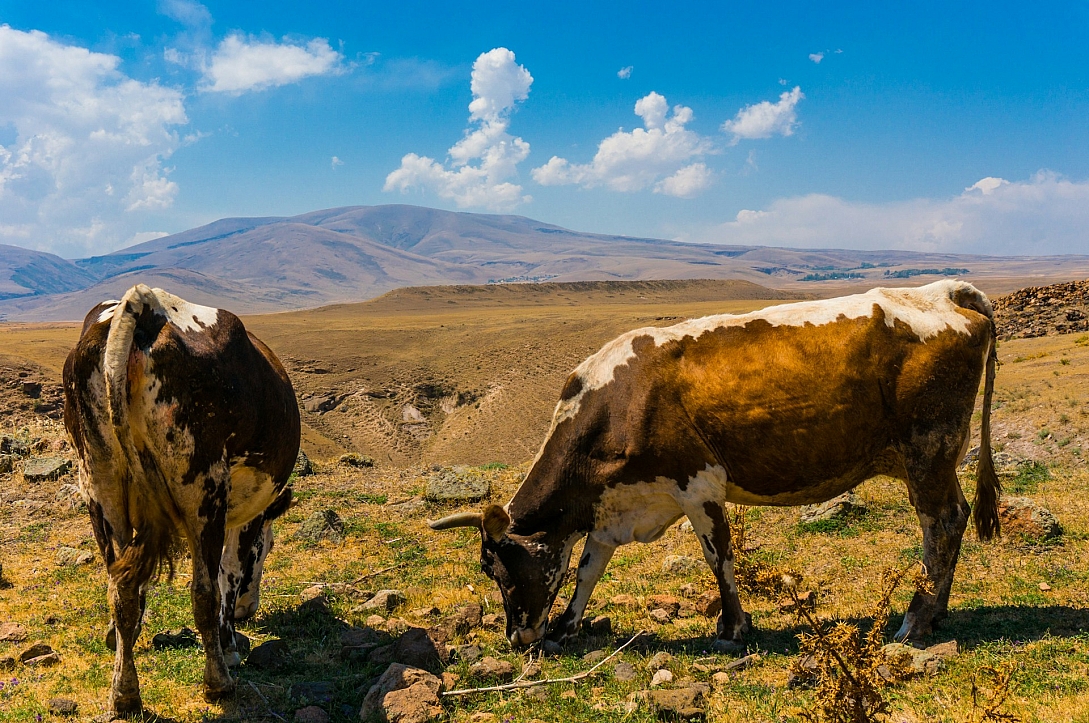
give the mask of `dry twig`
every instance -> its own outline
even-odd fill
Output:
[[[595,671],[622,651],[647,632],[641,630],[625,643],[589,669],[569,677],[531,681],[520,680],[508,684],[475,688],[462,689],[440,693],[442,697],[462,696],[480,693],[506,691],[533,687],[550,684],[578,682],[592,675]]]
[[[981,696],[977,681],[973,678],[971,691],[972,699],[972,712],[969,718],[969,723],[1018,723],[1021,719],[1013,714],[1004,712],[999,710],[1011,693],[1010,684],[1015,667],[1012,662],[1005,662],[998,668],[987,666],[979,671],[989,675],[994,679],[994,687],[989,697],[981,704],[979,700]]]
[[[402,567],[407,563],[401,561],[400,563],[365,574],[349,583],[346,584],[351,585],[356,585],[367,579]]]
[[[268,701],[265,697],[254,684],[253,682],[248,682],[249,685],[264,704],[267,710],[270,714],[278,719],[287,723],[286,719],[272,709]]]

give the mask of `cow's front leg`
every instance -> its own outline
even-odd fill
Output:
[[[745,654],[746,645],[743,635],[746,625],[745,615],[740,603],[734,572],[734,556],[729,526],[723,507],[708,500],[698,507],[687,511],[688,517],[699,540],[705,557],[715,576],[719,588],[722,605],[717,628],[717,638],[712,648],[717,652],[732,654]]]
[[[202,515],[195,520],[190,531],[190,544],[193,563],[192,600],[194,619],[202,639],[206,660],[204,679],[204,697],[209,703],[233,695],[236,683],[231,678],[221,645],[221,597],[218,580],[225,535],[226,497],[226,485],[217,485],[217,500],[206,502],[201,511],[208,510],[207,516]]]
[[[616,548],[595,539],[592,534],[587,537],[578,568],[576,587],[570,603],[564,612],[551,623],[546,639],[555,643],[562,643],[576,635],[587,605],[595,586],[601,577]]]
[[[922,528],[924,553],[923,564],[933,587],[932,595],[916,591],[900,628],[895,636],[895,640],[919,640],[932,633],[934,623],[946,616],[953,577],[962,539],[969,517],[969,508],[961,490],[954,469],[950,469],[938,477],[941,481],[932,487],[923,488],[912,484],[912,496]]]

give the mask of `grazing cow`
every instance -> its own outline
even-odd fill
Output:
[[[142,706],[132,651],[143,613],[145,586],[164,564],[171,566],[178,540],[185,539],[193,561],[192,606],[205,651],[204,696],[210,701],[230,695],[236,687],[228,671],[228,662],[238,663],[232,620],[254,612],[263,559],[271,546],[271,520],[290,506],[290,488],[286,487],[301,439],[299,413],[291,384],[277,357],[228,311],[194,305],[161,290],[137,284],[118,302],[101,303],[87,315],[79,341],[64,366],[65,424],[80,459],[81,485],[88,499],[93,530],[109,574],[108,596],[118,639],[108,711],[121,715],[140,713]]]
[[[688,517],[717,580],[722,600],[715,650],[744,651],[744,615],[738,597],[725,504],[793,506],[825,501],[880,473],[904,479],[922,527],[925,564],[934,592],[916,591],[897,638],[924,637],[945,614],[953,573],[969,511],[954,469],[968,448],[972,413],[981,376],[986,367],[979,468],[974,518],[978,535],[985,540],[998,533],[997,498],[1000,491],[991,456],[989,418],[996,359],[992,305],[983,294],[967,283],[945,280],[915,289],[881,289],[842,298],[782,305],[742,315],[719,315],[625,333],[580,364],[566,381],[547,436],[523,484],[506,507],[491,504],[481,513],[459,513],[430,524],[435,529],[475,526],[482,531],[481,567],[499,586],[506,610],[508,639],[515,648],[540,640],[576,541],[586,539],[571,603],[549,628],[546,639],[558,643],[575,634],[590,596],[617,545],[657,540],[681,515]]]

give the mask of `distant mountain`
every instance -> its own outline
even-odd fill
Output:
[[[818,292],[822,285],[912,284],[946,275],[982,278],[1026,279],[1026,283],[1089,276],[1089,257],[1007,258],[887,251],[803,250],[767,247],[693,244],[657,239],[583,233],[519,216],[460,213],[403,205],[334,208],[290,217],[230,218],[107,254],[71,262],[46,254],[0,245],[0,320],[47,320],[78,319],[99,300],[117,297],[135,282],[161,286],[196,302],[224,306],[242,314],[293,309],[372,298],[395,288],[410,286],[556,281],[661,279],[742,279],[765,285]]]

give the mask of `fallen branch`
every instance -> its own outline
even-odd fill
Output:
[[[287,723],[286,719],[272,709],[268,701],[253,683],[248,681],[249,685],[264,704],[269,713],[281,721]]]
[[[407,563],[401,562],[394,565],[375,571],[365,574],[358,578],[347,584],[351,586],[359,583],[367,579],[393,570],[402,567]]]
[[[547,679],[532,681],[525,681],[521,680],[503,685],[454,690],[440,693],[440,697],[447,697],[469,695],[479,693],[496,692],[528,688],[544,685],[559,683],[571,683],[580,681],[592,675],[595,671],[622,651],[647,632],[639,631],[629,640],[606,657],[589,669],[583,672],[565,678]]]

